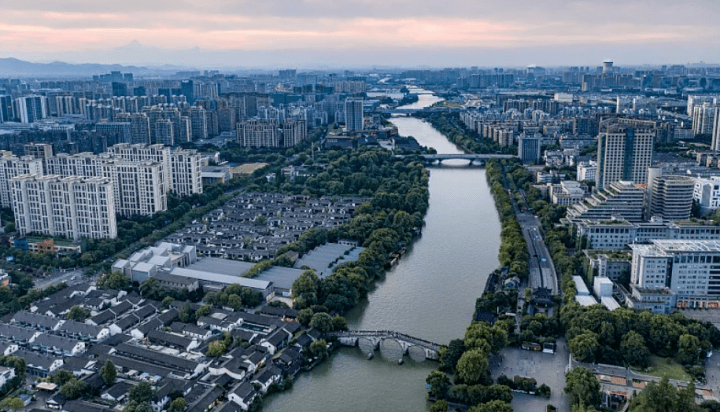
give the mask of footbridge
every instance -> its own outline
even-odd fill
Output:
[[[480,162],[484,162],[491,159],[512,159],[518,157],[514,155],[500,154],[466,154],[461,153],[457,154],[424,154],[419,156],[423,158],[430,163],[436,162],[440,163],[444,160],[454,160],[459,159],[464,160],[468,160],[472,163],[476,161]],[[406,155],[396,155],[397,158],[402,158]]]
[[[337,338],[338,342],[345,346],[359,347],[362,352],[369,357],[373,356],[374,351],[379,349],[384,358],[395,361],[401,361],[404,354],[407,355],[413,360],[417,362],[421,362],[427,359],[434,360],[439,360],[439,352],[442,345],[393,331],[381,330],[383,331],[338,331],[326,333],[326,336]]]

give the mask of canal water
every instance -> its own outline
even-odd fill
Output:
[[[497,257],[500,243],[500,223],[486,179],[484,168],[468,166],[466,161],[447,161],[441,166],[431,168],[429,185],[430,203],[422,235],[394,268],[388,271],[384,279],[377,281],[367,299],[346,315],[350,330],[392,330],[442,344],[462,336],[472,317],[475,299],[482,294],[488,274],[498,267]],[[426,399],[425,378],[438,365],[431,361],[416,363],[405,356],[405,363],[399,366],[395,360],[385,360],[378,351],[373,359],[368,361],[358,348],[342,348],[313,371],[299,374],[292,390],[266,398],[264,410],[269,412],[282,411],[312,412],[319,411],[424,411],[430,409]],[[462,153],[428,123],[416,118],[398,117],[390,120],[398,127],[400,135],[415,137],[421,145],[433,147],[441,154]],[[416,107],[426,107],[442,99],[430,94],[421,94]]]

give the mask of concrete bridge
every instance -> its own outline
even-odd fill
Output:
[[[428,341],[397,332],[384,330],[385,331],[341,331],[329,332],[324,335],[331,337],[335,337],[342,345],[347,346],[359,347],[367,356],[371,356],[375,350],[379,349],[383,357],[394,361],[398,361],[402,360],[403,355],[407,355],[416,362],[421,362],[427,359],[434,360],[439,360],[439,353],[441,345]]]
[[[425,154],[419,156],[424,158],[427,162],[432,163],[437,162],[441,164],[443,160],[454,160],[458,159],[465,160],[470,160],[471,164],[477,161],[483,163],[491,159],[508,159],[517,158],[517,155],[493,154]],[[396,155],[397,158],[401,158],[406,157],[403,155]]]

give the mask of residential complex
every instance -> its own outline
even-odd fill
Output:
[[[78,239],[83,237],[96,239],[105,238],[115,238],[117,234],[113,186],[110,179],[98,177],[62,177],[55,175],[38,176],[22,175],[10,179],[13,198],[13,210],[15,214],[16,230],[22,235],[32,233]]]

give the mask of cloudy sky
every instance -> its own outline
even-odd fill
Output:
[[[610,58],[621,64],[659,63],[720,62],[720,0],[605,0],[601,1],[527,0],[504,1],[472,0],[131,0],[109,1],[87,0],[1,0],[0,5],[0,57],[14,57],[35,61],[62,60],[76,62],[158,64],[194,64],[198,66],[290,66],[311,63],[333,65],[398,65],[411,66],[569,64],[588,65]]]

